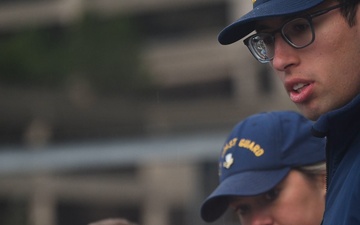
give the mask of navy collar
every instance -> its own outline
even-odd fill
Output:
[[[332,136],[329,132],[336,135],[338,131],[340,135],[344,135],[344,130],[347,133],[353,131],[359,131],[360,115],[360,93],[350,102],[346,105],[336,110],[331,111],[321,116],[314,124],[312,130],[313,135],[317,137],[323,137],[331,135]]]

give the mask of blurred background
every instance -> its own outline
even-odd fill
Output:
[[[277,79],[266,66],[255,61],[241,42],[228,46],[222,46],[216,41],[219,31],[251,8],[251,1],[229,0],[184,0],[180,1],[158,0],[0,0],[0,225],[79,225],[110,217],[123,217],[142,225],[204,225],[199,216],[199,209],[203,200],[217,185],[217,161],[220,150],[229,132],[235,124],[251,114],[263,111],[286,109],[295,109]],[[237,224],[230,213],[214,224]]]

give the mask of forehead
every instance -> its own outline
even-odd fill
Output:
[[[232,207],[236,208],[236,206],[243,204],[250,204],[253,202],[260,202],[266,199],[266,195],[270,192],[277,189],[282,188],[284,188],[285,183],[288,178],[288,176],[287,176],[279,183],[269,190],[263,193],[257,195],[251,196],[234,196],[230,197],[229,202]]]

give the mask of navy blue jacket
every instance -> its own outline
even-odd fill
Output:
[[[327,177],[327,190],[325,211],[323,225],[360,225],[360,95],[359,95],[345,106],[337,110],[327,113],[320,117],[313,127],[313,135],[321,137],[326,137]]]

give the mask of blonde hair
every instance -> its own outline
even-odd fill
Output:
[[[326,174],[326,162],[321,162],[319,163],[313,164],[300,167],[294,168],[304,174],[310,180],[314,181],[314,180],[318,179],[319,176],[325,176]]]
[[[102,220],[94,222],[93,222],[87,225],[137,225],[125,219],[121,218],[109,218],[107,219]]]

